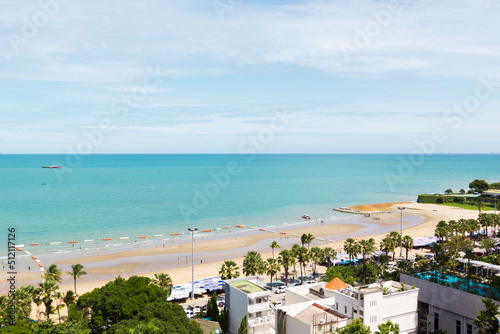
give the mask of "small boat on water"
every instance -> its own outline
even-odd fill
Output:
[[[311,219],[309,215],[304,214],[302,217],[304,219]]]
[[[61,169],[62,167],[63,166],[58,166],[52,165],[50,166],[42,166],[42,168],[48,168],[57,169]]]

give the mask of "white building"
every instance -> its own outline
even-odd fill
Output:
[[[260,276],[252,276],[250,277],[238,278],[224,281],[225,301],[229,316],[229,333],[237,333],[243,317],[247,314],[248,328],[248,334],[265,334],[274,333],[274,311],[271,307],[271,292],[263,288],[264,278]]]
[[[401,333],[417,333],[418,321],[418,289],[410,286],[405,286],[393,281],[353,288],[337,279],[329,283],[319,283],[288,288],[285,295],[286,305],[276,312],[276,334],[310,334],[328,333],[338,327],[343,327],[358,318],[374,332],[378,330],[378,325],[384,323],[388,320],[399,324]]]

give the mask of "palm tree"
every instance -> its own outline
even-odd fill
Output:
[[[409,250],[413,248],[413,238],[410,237],[412,236],[407,235],[405,236],[404,236],[402,240],[403,245],[403,249],[404,247],[406,251],[406,260],[408,260],[408,254]]]
[[[22,286],[15,290],[14,297],[16,305],[16,319],[18,322],[21,318],[23,320],[29,318],[31,311],[31,305],[33,301],[34,288],[31,284],[27,286]]]
[[[258,252],[254,251],[250,251],[244,256],[243,265],[243,274],[246,276],[252,276],[256,275],[259,271],[259,267],[260,265],[263,261],[261,256]]]
[[[325,247],[323,250],[323,256],[327,266],[327,269],[330,268],[330,267],[332,263],[331,259],[337,257],[337,251],[334,249],[330,247]]]
[[[364,260],[365,258],[365,256],[370,254],[374,252],[377,249],[375,245],[375,241],[373,238],[367,239],[369,240],[364,239],[359,242],[359,244],[363,258]]]
[[[360,252],[360,248],[359,243],[352,238],[349,238],[345,240],[344,245],[344,249],[347,253],[349,256],[349,260],[350,260],[356,257]]]
[[[76,289],[76,282],[77,278],[81,278],[82,276],[87,275],[87,272],[83,270],[84,268],[85,267],[81,264],[76,264],[71,266],[72,270],[67,272],[69,275],[73,276],[74,280],[74,286],[75,292],[78,296]]]
[[[316,277],[316,270],[317,262],[323,259],[323,251],[321,248],[317,247],[312,247],[309,253],[309,259],[314,262],[313,271],[313,276]]]
[[[479,231],[480,227],[480,226],[479,222],[475,219],[468,219],[466,225],[467,223],[466,232],[470,235]]]
[[[271,288],[271,292],[273,287],[272,285],[273,281],[273,276],[277,274],[279,271],[281,267],[277,260],[273,258],[268,258],[266,264],[266,273],[269,277],[270,275]]]
[[[221,279],[225,280],[226,279],[231,279],[239,277],[240,273],[239,268],[235,262],[231,260],[226,260],[228,261],[224,261],[219,272],[220,276],[221,274]]]
[[[62,295],[60,291],[56,291],[54,295],[54,297],[56,301],[56,308],[58,315],[58,320],[60,324],[61,322],[61,318],[60,311],[64,306],[65,305],[60,303],[60,299],[62,298]]]
[[[51,264],[47,269],[45,275],[45,279],[57,283],[62,283],[62,277],[61,279],[62,274],[61,270],[55,264]]]
[[[72,290],[68,290],[67,292],[62,295],[63,302],[69,310],[70,305],[74,304],[76,303],[75,298],[76,300],[76,295]]]
[[[440,239],[441,243],[443,242],[445,238],[449,237],[450,233],[451,233],[451,229],[447,222],[443,220],[440,220],[436,226],[434,235],[438,238]]]
[[[297,245],[299,247],[295,247],[294,254],[294,256],[297,260],[299,262],[301,275],[301,285],[303,282],[303,272],[302,267],[304,266],[308,259],[308,252],[307,248],[303,247],[304,246],[301,247]]]
[[[153,283],[161,288],[166,291],[168,296],[170,296],[173,287],[172,278],[166,273],[155,273],[155,278],[153,281]]]
[[[306,234],[304,233],[301,237],[301,242],[303,247],[305,245],[303,244],[308,244],[308,251],[310,246],[310,245],[315,238],[311,233]]]
[[[274,259],[274,249],[280,248],[280,247],[276,241],[273,241],[270,246],[272,250],[272,255]]]
[[[47,318],[53,313],[53,309],[52,305],[53,299],[56,295],[56,293],[59,288],[55,281],[51,280],[46,280],[40,284],[39,282],[39,287],[37,293],[36,299],[43,303],[45,307],[45,314]],[[35,303],[37,302],[35,299]]]
[[[402,236],[399,232],[395,231],[391,231],[388,236],[389,237],[394,240],[395,248],[396,248],[399,246],[403,247],[402,246]],[[395,251],[394,254],[392,255],[395,255]]]
[[[485,206],[484,202],[479,201],[479,202],[476,203],[477,209],[478,207],[479,215],[480,216],[481,214],[481,210],[485,208]]]
[[[385,252],[388,256],[390,252],[393,252],[393,261],[395,257],[395,243],[393,239],[387,236],[388,237],[384,238],[380,244],[380,250],[384,252]]]
[[[499,325],[498,321],[496,317],[499,311],[499,306],[491,298],[481,300],[484,306],[484,311],[480,310],[476,319],[472,320],[472,322],[479,330],[479,334],[497,333],[499,329]]]
[[[288,287],[288,276],[289,268],[294,265],[295,265],[295,259],[292,252],[289,250],[283,249],[279,254],[278,258],[278,262],[283,268],[285,272],[285,278],[286,284]]]

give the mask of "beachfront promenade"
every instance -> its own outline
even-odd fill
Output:
[[[273,256],[271,250],[268,246],[272,241],[276,241],[284,248],[290,248],[295,243],[300,243],[299,236],[305,233],[311,233],[316,238],[313,242],[313,246],[324,247],[331,247],[337,250],[341,250],[345,239],[351,235],[357,234],[359,239],[366,237],[373,237],[378,244],[385,237],[387,230],[399,230],[399,213],[395,207],[399,204],[385,204],[370,206],[373,211],[383,210],[387,212],[362,218],[371,228],[365,226],[334,224],[317,224],[313,221],[304,227],[285,231],[286,235],[264,231],[257,231],[252,235],[237,237],[230,235],[223,239],[195,241],[195,279],[217,276],[223,261],[230,259],[234,261],[241,267],[243,260],[243,255],[249,250],[258,250],[265,258]],[[126,277],[137,274],[153,278],[154,273],[162,272],[169,273],[175,285],[191,282],[191,272],[190,261],[181,261],[191,252],[191,242],[163,246],[162,247],[140,248],[125,251],[80,257],[72,255],[63,260],[56,259],[52,262],[41,259],[45,267],[55,262],[65,272],[69,269],[71,264],[78,263],[84,264],[89,275],[82,278],[79,284],[79,289],[82,293],[102,285],[118,276]],[[411,210],[405,210],[403,217],[403,223],[404,233],[410,235],[414,238],[432,236],[436,225],[438,221],[465,218],[477,218],[477,211],[471,210],[465,210],[449,207],[405,202],[404,206]],[[36,284],[40,279],[40,273],[34,270],[19,273],[18,278],[19,284]],[[404,220],[410,215],[416,215],[422,218],[420,224],[408,228]],[[72,289],[72,278],[66,275],[61,286],[62,291]],[[7,290],[5,284],[0,285],[3,294]],[[365,236],[361,234],[364,229],[371,233]],[[169,257],[175,259],[169,262],[164,259]],[[381,229],[385,231],[381,233],[372,233]],[[366,212],[366,206],[361,209]],[[343,234],[343,238],[336,237]],[[6,272],[1,272],[4,277]]]

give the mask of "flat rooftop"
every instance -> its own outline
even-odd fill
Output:
[[[268,291],[261,287],[249,281],[245,280],[239,280],[241,281],[232,282],[231,285],[232,286],[248,294],[261,292]]]

